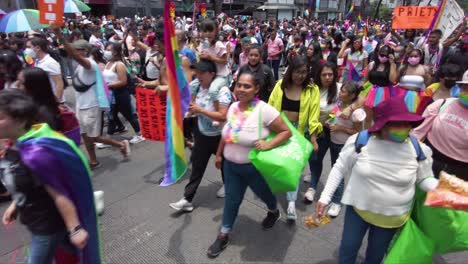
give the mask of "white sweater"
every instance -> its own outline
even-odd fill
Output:
[[[419,184],[420,188],[426,191],[434,189],[438,184],[438,180],[433,177],[432,166],[432,150],[424,144],[420,143],[421,147],[427,158],[418,162],[416,158],[417,154],[414,147],[409,139],[402,143],[398,143],[380,139],[372,135],[366,146],[362,148],[359,154],[355,150],[355,142],[357,133],[348,139],[329,175],[325,188],[320,197],[320,202],[328,204],[340,182],[345,176],[349,178],[341,203],[361,209],[388,216],[397,216],[408,212],[411,208],[415,192],[415,183]]]

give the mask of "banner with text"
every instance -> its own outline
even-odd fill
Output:
[[[444,40],[448,38],[461,23],[463,23],[465,16],[463,9],[461,8],[455,0],[446,0],[446,1],[441,10],[437,24],[436,23],[435,28],[442,30],[443,34],[441,40]]]
[[[147,89],[141,88],[136,88],[136,99],[137,109],[142,136],[148,140],[161,141],[165,141],[166,111],[166,93],[156,94],[154,90]]]
[[[427,29],[430,25],[433,19],[438,7],[432,6],[398,6],[394,8],[394,16],[392,24],[392,29]]]
[[[44,24],[51,24],[62,25],[64,21],[63,22],[64,8],[64,0],[38,0],[39,19],[39,23]]]

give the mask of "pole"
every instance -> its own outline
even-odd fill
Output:
[[[378,20],[377,19],[379,12],[380,7],[382,0],[379,0],[378,5],[377,3],[376,11],[374,15],[374,20]]]

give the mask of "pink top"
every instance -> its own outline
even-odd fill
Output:
[[[220,41],[216,41],[216,44],[211,46],[207,49],[204,49],[202,44],[198,47],[198,51],[201,52],[202,50],[206,50],[210,53],[218,57],[219,58],[227,54],[226,46]],[[229,75],[229,70],[226,63],[224,65],[216,63],[217,71],[217,76],[220,76],[225,77]]]
[[[238,137],[238,142],[230,144],[226,143],[223,154],[225,159],[238,164],[246,164],[251,162],[248,157],[249,151],[254,147],[254,142],[258,140],[259,132],[259,110],[262,110],[262,128],[261,138],[264,139],[270,135],[270,131],[268,127],[280,114],[274,107],[262,101],[260,101],[255,107],[252,112],[243,125]],[[227,115],[227,120],[230,120],[234,108],[238,107],[238,102],[234,102],[229,108]],[[223,139],[226,139],[227,130],[227,126],[225,125],[222,132]]]
[[[270,38],[267,40],[268,50],[268,60],[276,60],[280,58],[279,53],[281,50],[283,46],[283,41],[279,38],[277,37],[273,42]],[[276,54],[272,56],[271,56],[272,54]]]
[[[240,52],[239,59],[239,65],[238,69],[240,69],[240,68],[248,63],[248,54],[245,54],[243,51],[241,54]]]
[[[420,126],[414,129],[413,133],[418,139],[422,140],[426,135],[431,144],[439,151],[450,158],[464,162],[468,162],[468,109],[463,107],[456,99],[441,109],[441,106],[444,100],[443,99],[439,99],[427,107],[423,115],[426,119]]]

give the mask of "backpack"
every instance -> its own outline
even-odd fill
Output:
[[[366,146],[371,136],[371,132],[370,134],[368,130],[364,130],[359,132],[355,142],[355,149],[357,153],[361,153],[362,147]],[[417,154],[417,161],[421,161],[426,159],[426,157],[424,153],[421,148],[421,147],[417,138],[410,134],[409,137],[412,144]]]

